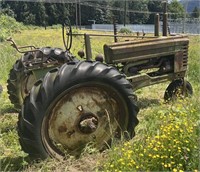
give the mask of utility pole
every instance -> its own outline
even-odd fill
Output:
[[[81,7],[80,0],[79,1],[79,28],[81,31]]]
[[[76,0],[75,5],[75,9],[76,13],[75,18],[76,16],[76,30],[78,27],[78,13],[77,4],[77,0]]]
[[[186,25],[186,16],[188,4],[188,1],[185,1],[185,5],[184,3],[185,9],[184,17],[183,24],[183,29],[182,33],[185,33]]]
[[[124,3],[124,28],[126,25],[126,19],[127,7],[127,1],[125,0]]]
[[[167,2],[165,1],[162,3],[164,4],[163,17],[163,36],[167,36],[167,31],[168,25],[167,21],[168,21],[167,6]]]

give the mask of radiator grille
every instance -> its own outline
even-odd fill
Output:
[[[184,44],[183,51],[183,61],[182,66],[183,64],[182,68],[183,66],[183,70],[187,70],[188,60],[188,44],[186,44],[185,46]]]

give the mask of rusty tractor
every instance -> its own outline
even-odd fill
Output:
[[[137,114],[139,109],[136,103],[137,99],[134,93],[135,90],[151,85],[169,81],[171,81],[165,92],[164,97],[165,101],[174,101],[179,95],[184,97],[192,95],[192,86],[185,78],[188,62],[188,47],[189,41],[188,37],[183,35],[146,37],[143,39],[138,38],[133,40],[113,43],[104,45],[104,57],[98,56],[93,60],[90,41],[90,36],[112,36],[116,39],[118,36],[115,31],[114,35],[98,35],[84,34],[86,55],[81,51],[78,53],[80,57],[85,59],[78,60],[70,51],[73,36],[71,26],[65,31],[66,26],[63,26],[63,38],[66,50],[48,47],[40,48],[29,46],[18,47],[12,39],[8,39],[16,49],[25,55],[15,63],[13,69],[11,69],[8,81],[8,91],[11,101],[18,109],[22,106],[19,116],[18,128],[19,140],[23,150],[32,157],[44,159],[50,156],[59,159],[64,158],[66,154],[79,154],[85,146],[89,143],[93,144],[97,149],[102,150],[109,145],[113,139],[124,137],[128,139],[134,137],[134,128],[138,123]],[[23,48],[31,48],[23,52]]]

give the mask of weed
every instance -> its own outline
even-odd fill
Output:
[[[132,31],[130,29],[126,28],[121,28],[119,31],[119,33],[128,34],[132,33]]]
[[[104,164],[104,170],[113,171],[165,171],[187,171],[198,170],[198,161],[195,160],[199,159],[199,144],[198,146],[199,137],[198,139],[200,125],[199,123],[200,121],[198,115],[200,111],[196,104],[191,104],[190,101],[184,101],[182,100],[177,103],[172,105],[164,105],[159,111],[149,114],[149,117],[156,115],[157,119],[148,120],[150,126],[154,122],[154,132],[144,131],[139,130],[137,134],[139,134],[138,138],[130,141],[113,148],[110,152],[109,161]],[[147,127],[148,129],[148,124],[145,123]],[[144,123],[143,121],[141,125],[145,124]]]

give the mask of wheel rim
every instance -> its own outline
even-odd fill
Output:
[[[58,101],[54,101],[48,111],[48,115],[46,115],[43,121],[42,126],[42,137],[44,145],[47,151],[51,156],[60,158],[60,157],[67,153],[80,151],[87,143],[92,142],[97,149],[101,149],[110,138],[115,135],[119,135],[119,128],[124,131],[126,130],[122,127],[126,127],[128,122],[126,109],[123,100],[117,92],[116,90],[112,89],[107,86],[98,84],[91,86],[90,87],[88,83],[71,89],[61,94]]]
[[[174,91],[172,95],[172,100],[174,100],[174,101],[178,99],[185,99],[183,98],[189,97],[190,93],[189,95],[189,90],[186,85],[185,89],[184,86],[180,85],[182,86],[177,87]]]
[[[28,74],[27,77],[26,75],[22,84],[21,93],[22,99],[24,99],[29,93],[29,92],[33,86],[36,81],[36,80],[35,76],[31,73],[32,74]]]
[[[184,87],[180,86],[176,88],[176,91],[175,89],[172,95],[172,100],[176,100],[178,98],[184,98],[185,96],[184,91],[183,93],[183,88]]]

